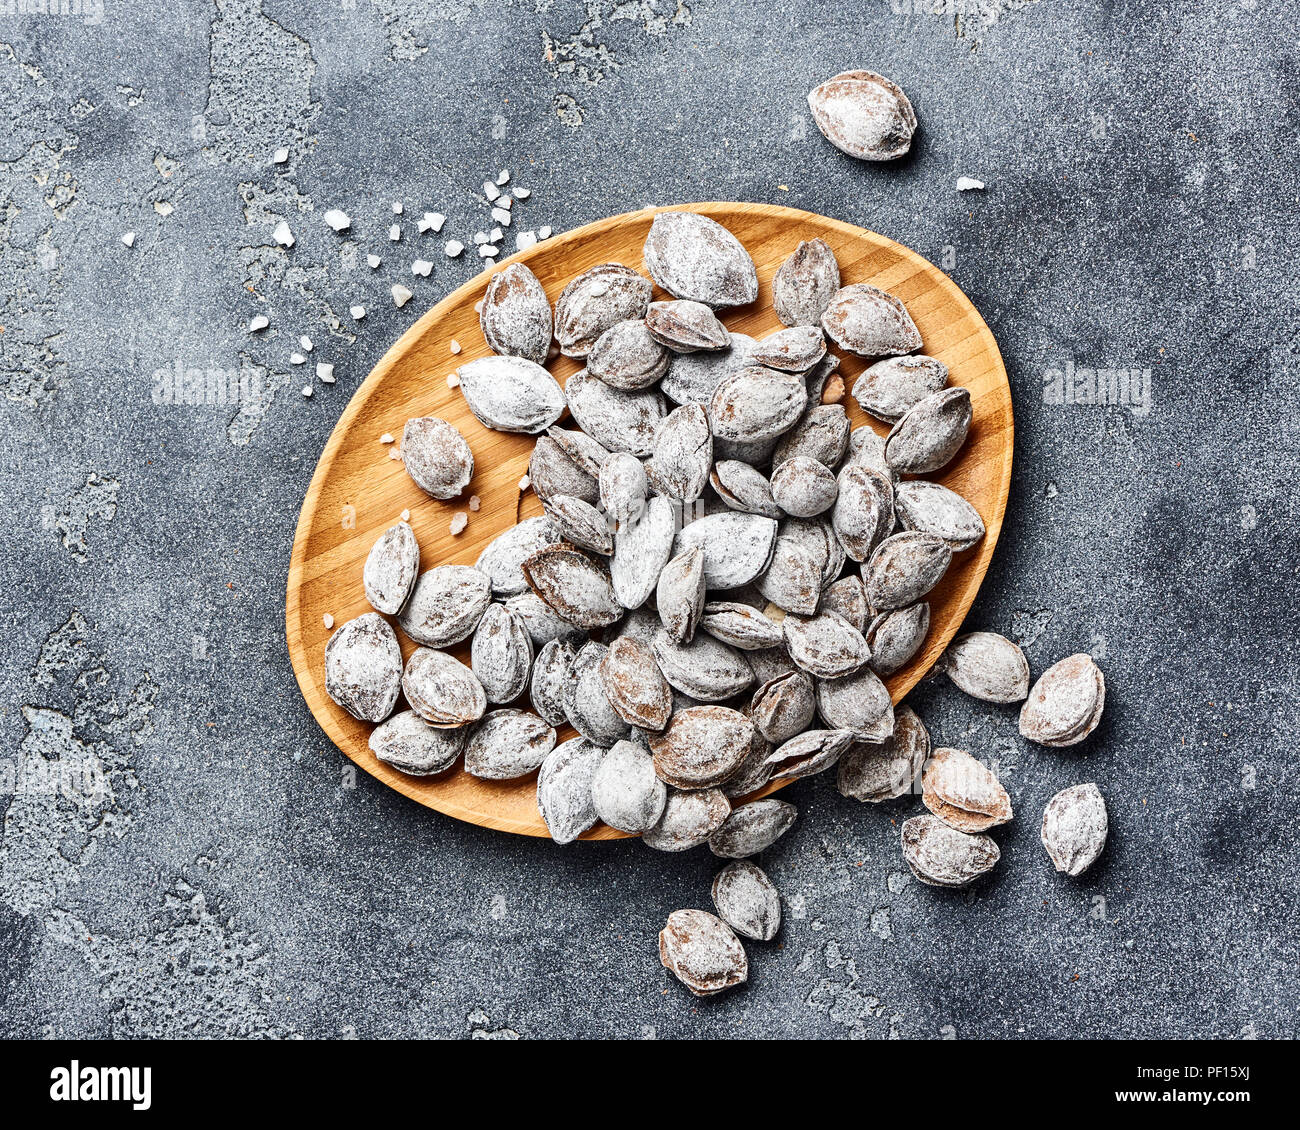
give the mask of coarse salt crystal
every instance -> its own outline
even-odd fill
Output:
[[[274,229],[272,234],[275,242],[279,245],[286,247],[290,247],[294,245],[295,239],[287,222],[282,220]]]
[[[526,200],[531,196],[531,192],[529,189],[519,186],[515,186],[513,190],[514,197],[519,200]]]
[[[383,433],[379,439],[379,443],[386,445],[395,442],[394,436],[390,433]]]
[[[334,375],[334,363],[317,363],[315,370],[318,378],[324,383],[330,384],[335,383],[336,379]]]
[[[496,207],[507,210],[511,209],[513,202],[512,197],[503,194],[495,203]]]
[[[311,385],[307,385],[302,388],[301,393],[304,398],[309,398],[313,396],[314,390]]]
[[[451,240],[446,243],[444,249],[446,256],[450,258],[455,258],[461,255],[464,250],[464,244],[456,240]]]
[[[350,228],[350,219],[347,214],[337,209],[330,209],[325,212],[324,219],[328,226],[335,232],[341,232]]]
[[[503,238],[503,230],[499,227],[494,227],[490,233],[490,242],[495,243],[499,243]]]
[[[366,311],[363,305],[354,305],[350,307],[350,313],[353,318],[357,320],[363,320],[366,316]]]
[[[458,535],[465,529],[468,522],[468,515],[464,512],[455,512],[449,526],[450,531],[452,535]]]
[[[129,248],[133,246],[136,238],[136,234],[133,230],[125,233],[121,237],[121,242]]]
[[[389,448],[388,456],[391,460],[400,461],[402,457],[400,449],[395,446]]]
[[[963,191],[981,190],[986,187],[984,182],[974,178],[963,176],[958,178],[956,185],[957,191]]]
[[[483,303],[481,299],[475,303],[474,308],[475,313],[481,315]]]
[[[267,328],[270,324],[268,316],[258,314],[251,318],[248,325],[249,332],[256,332]]]
[[[481,505],[481,501],[478,495],[471,495],[468,501],[469,509],[474,512],[478,512]]]
[[[429,277],[433,268],[433,263],[429,261],[421,259],[417,259],[411,263],[411,270],[414,275],[418,275],[424,277]]]
[[[517,233],[515,240],[516,249],[521,251],[526,250],[536,245],[538,241],[536,232],[531,230]]]
[[[399,224],[391,224],[389,231],[389,237],[390,241],[399,241],[401,237],[401,229]]]
[[[393,213],[399,215],[403,214],[403,204],[399,201],[392,202],[392,209]]]
[[[392,285],[391,292],[394,303],[399,308],[405,305],[413,296],[413,292],[403,285],[399,283]]]
[[[460,353],[462,348],[460,344],[456,339],[452,339],[450,343],[450,351],[453,355],[457,355]]]
[[[447,376],[446,381],[448,387],[453,388],[458,387],[461,383],[458,374],[452,373]]]
[[[371,269],[376,269],[380,267],[382,261],[380,256],[373,254],[367,254],[367,263]]]
[[[410,513],[409,509],[404,509],[399,516],[401,521],[408,522],[410,518]]]
[[[494,201],[500,195],[500,191],[496,185],[491,181],[484,181],[482,185],[482,190],[488,201]]]
[[[325,613],[322,618],[323,626],[328,630],[333,628],[334,624],[334,617],[329,613]]]
[[[492,219],[499,224],[508,226],[511,222],[512,216],[509,210],[498,208],[493,208],[491,212]]]
[[[499,248],[491,245],[482,245],[479,249],[480,257],[487,258],[496,257],[499,253]]]
[[[473,241],[476,245],[481,245],[490,241],[487,233],[483,231],[479,231],[474,234]]]
[[[525,491],[528,490],[531,484],[531,480],[529,475],[525,474],[518,482],[518,486],[521,491]]]
[[[299,341],[303,350],[307,352],[311,352],[313,348],[313,344],[310,338],[306,335],[301,335]]]
[[[543,226],[538,229],[538,236],[539,240],[547,240],[552,234],[552,228],[549,226]]]
[[[294,365],[300,365],[305,363],[306,358],[303,354],[296,352],[292,352],[290,358],[290,363]]]
[[[273,152],[272,162],[275,164],[283,164],[287,162],[289,157],[289,152],[287,148],[278,148]]]
[[[506,169],[502,169],[497,177],[496,182],[497,186],[502,186],[510,182],[510,172]]]
[[[436,233],[441,231],[446,219],[444,214],[433,212],[426,212],[424,215],[424,220],[427,224],[429,229]]]

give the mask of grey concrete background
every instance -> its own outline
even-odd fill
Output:
[[[0,741],[8,783],[0,855],[0,1031],[9,1036],[754,1036],[758,1037],[1295,1036],[1297,1027],[1296,524],[1297,181],[1296,30],[1286,3],[1038,0],[752,4],[734,0],[442,0],[105,2],[77,16],[0,9],[0,524]],[[1036,672],[1074,650],[1092,651],[1109,679],[1106,719],[1085,747],[1053,753],[1020,741],[1013,710],[979,705],[941,681],[912,696],[936,738],[995,758],[1018,808],[993,879],[964,896],[919,887],[901,866],[896,827],[915,804],[860,807],[817,778],[790,788],[801,822],[762,862],[785,894],[787,920],[778,944],[752,947],[748,987],[697,1003],[658,966],[654,936],[672,908],[707,905],[713,857],[654,855],[636,843],[557,846],[486,832],[423,810],[363,775],[355,782],[300,700],[283,644],[284,581],[297,510],[323,442],[352,390],[415,316],[480,267],[433,254],[434,276],[412,280],[415,216],[439,209],[462,240],[487,223],[477,186],[503,166],[531,189],[523,226],[567,228],[649,203],[725,198],[786,203],[878,229],[948,268],[987,318],[1005,354],[1017,408],[1017,464],[1006,528],[970,624],[1018,637]],[[854,66],[883,70],[910,92],[923,126],[912,159],[879,168],[841,156],[813,129],[803,98],[817,81]],[[1095,779],[1110,804],[1112,837],[1102,862],[1080,882],[1057,877],[1038,844],[1038,814],[1057,789]],[[156,405],[157,370],[255,367],[268,395],[251,407]],[[1067,366],[1151,370],[1151,408],[1045,403],[1045,374]],[[23,774],[86,763],[101,766],[112,791],[88,800],[14,785]],[[300,331],[337,365],[338,384],[304,401],[286,359]],[[386,242],[394,199],[407,206],[404,243]],[[319,219],[332,206],[354,217],[345,239]],[[299,237],[291,254],[270,239],[282,217]],[[386,292],[399,279],[417,294],[400,312]],[[275,323],[264,337],[242,329],[262,309]],[[963,173],[988,181],[978,195],[953,191]]]

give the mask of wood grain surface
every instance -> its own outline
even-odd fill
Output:
[[[331,740],[354,762],[407,797],[464,821],[515,833],[546,836],[535,802],[536,775],[507,782],[483,781],[456,768],[431,779],[407,776],[377,760],[367,746],[371,725],[355,720],[329,698],[324,686],[325,613],[339,626],[370,609],[362,590],[362,566],[374,540],[406,510],[421,547],[421,570],[448,563],[473,564],[486,544],[520,519],[542,513],[537,497],[517,486],[527,469],[534,437],[493,432],[480,424],[445,378],[461,363],[489,354],[475,311],[491,273],[507,263],[526,262],[553,303],[569,280],[596,264],[616,261],[646,273],[641,249],[655,212],[659,207],[616,216],[558,236],[490,267],[423,315],[394,345],[354,394],[325,446],[301,509],[287,582],[286,633],[292,664],[306,703]],[[950,383],[970,389],[974,416],[968,442],[952,463],[934,478],[967,497],[982,515],[988,533],[976,547],[956,556],[945,578],[930,595],[931,627],[925,646],[911,663],[885,681],[896,704],[928,670],[962,624],[994,553],[1007,501],[1013,453],[1013,415],[1007,376],[995,340],[974,306],[946,275],[914,252],[878,234],[815,214],[772,205],[715,202],[679,206],[715,219],[736,235],[755,260],[760,284],[757,302],[722,314],[727,328],[760,337],[781,327],[771,308],[771,281],[777,268],[802,240],[821,237],[835,250],[844,283],[869,282],[902,298],[922,334],[924,351],[949,365]],[[385,432],[399,438],[408,417],[437,415],[454,423],[470,443],[477,464],[474,477],[461,500],[435,501],[417,488],[379,439]],[[867,417],[847,395],[844,402],[854,426],[868,424],[884,435],[888,427]],[[840,372],[848,389],[867,363],[843,354]],[[562,356],[548,366],[562,384],[581,364]],[[619,838],[624,835],[599,823],[582,838]],[[469,523],[458,537],[449,532],[452,516],[466,511]],[[452,651],[468,663],[468,641]],[[482,501],[477,513],[467,509],[471,493]],[[786,783],[777,781],[754,795],[766,795]],[[453,338],[463,347],[459,357],[450,353]],[[402,637],[404,658],[415,646]],[[656,288],[656,300],[670,297]]]

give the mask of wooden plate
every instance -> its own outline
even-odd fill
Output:
[[[353,719],[324,693],[323,653],[330,634],[322,619],[330,613],[336,626],[370,610],[362,591],[361,569],[374,540],[407,509],[420,545],[422,570],[443,563],[473,564],[486,543],[522,518],[542,513],[535,495],[520,492],[534,438],[495,432],[481,426],[445,378],[461,363],[489,354],[474,311],[495,265],[436,305],[405,333],[358,389],[328,440],[304,500],[293,547],[287,587],[286,636],[297,681],[313,714],[334,743],[363,769],[419,803],[475,824],[527,835],[547,835],[535,803],[535,775],[508,783],[477,780],[457,768],[435,778],[408,777],[376,759],[367,746],[371,726]],[[771,279],[800,240],[822,237],[836,252],[844,283],[870,282],[903,299],[922,334],[925,351],[948,364],[952,383],[969,388],[974,421],[966,447],[938,479],[970,500],[982,515],[988,533],[975,548],[957,556],[942,583],[931,594],[932,624],[924,651],[886,682],[897,703],[934,662],[959,628],[987,571],[1002,523],[1012,466],[1013,414],[1007,378],[994,337],[972,304],[949,278],[922,257],[881,235],[821,216],[778,206],[738,203],[700,203],[684,207],[719,221],[737,236],[755,259],[760,287],[757,303],[724,314],[726,326],[759,337],[781,328],[771,308]],[[621,262],[644,272],[642,245],[657,208],[616,216],[564,234],[505,260],[528,264],[553,302],[573,277],[599,263]],[[399,438],[408,417],[440,415],[460,428],[473,449],[477,471],[463,499],[433,500],[416,487],[379,438],[386,432]],[[846,355],[839,370],[849,388],[866,363]],[[887,431],[845,397],[852,423]],[[550,367],[562,384],[580,363],[561,356]],[[448,526],[456,511],[468,512],[469,526],[457,537]],[[618,838],[623,834],[598,824],[584,838]],[[470,492],[482,500],[478,512],[467,511]],[[468,643],[455,651],[468,663]],[[404,658],[415,647],[403,638]],[[451,355],[453,338],[464,352]]]

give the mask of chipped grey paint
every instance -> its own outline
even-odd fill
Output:
[[[1292,30],[1271,6],[997,1],[965,17],[902,1],[771,6],[727,0],[210,1],[205,5],[106,5],[103,21],[0,15],[0,544],[0,778],[0,1034],[528,1038],[566,1034],[659,1037],[727,1035],[952,1038],[1025,1035],[1294,1036],[1296,867],[1296,512],[1296,314]],[[686,997],[658,965],[654,938],[671,909],[708,906],[713,857],[649,853],[636,843],[553,846],[466,827],[411,804],[347,764],[308,716],[283,646],[283,585],[296,515],[316,458],[350,393],[418,313],[479,270],[479,258],[444,259],[441,242],[492,226],[479,184],[504,166],[534,194],[516,207],[521,227],[564,229],[647,204],[725,198],[787,203],[872,227],[918,249],[967,289],[998,337],[1014,386],[1018,447],[1010,510],[992,572],[966,626],[1016,637],[1037,674],[1065,653],[1091,651],[1107,671],[1108,709],[1098,732],[1078,751],[1044,751],[1018,738],[1014,710],[971,701],[940,677],[911,696],[938,744],[971,748],[995,764],[1018,809],[989,882],[960,894],[911,882],[896,837],[915,800],[872,807],[841,799],[825,776],[789,787],[801,821],[761,862],[786,899],[782,947],[750,944],[750,984],[706,1003]],[[883,70],[907,89],[922,121],[912,156],[870,167],[835,152],[810,125],[806,90],[850,65]],[[1112,838],[1096,867],[1075,883],[1057,877],[1038,842],[1038,813],[1056,790],[1095,779],[1110,806]],[[1151,411],[1043,401],[1047,374],[1067,367],[1151,370]],[[305,331],[340,378],[305,401],[290,354]],[[26,775],[100,782],[85,791],[13,791]],[[441,236],[415,234],[423,210],[448,214]],[[387,241],[391,200],[405,202],[402,241]],[[337,236],[320,217],[337,206],[354,222]],[[985,180],[985,192],[956,194],[958,174]],[[387,291],[397,281],[417,296],[397,311]],[[270,234],[283,219],[297,238],[287,251]],[[436,263],[429,279],[409,273],[417,256]]]

